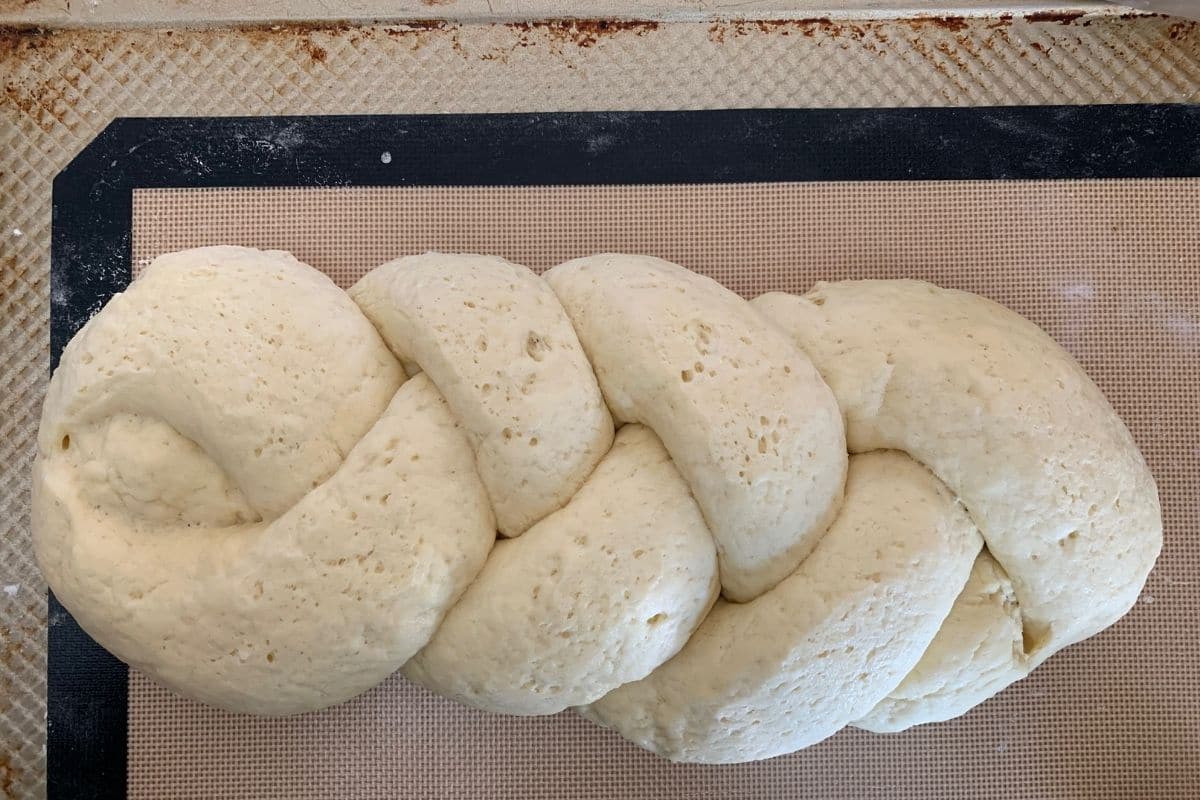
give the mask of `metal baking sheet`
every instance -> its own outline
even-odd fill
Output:
[[[166,115],[208,116],[360,113],[533,112],[609,109],[889,107],[1194,102],[1200,94],[1200,33],[1194,23],[1165,17],[1071,12],[1021,17],[847,20],[517,23],[513,24],[293,25],[226,30],[150,29],[124,31],[7,29],[0,33],[0,144],[4,152],[0,187],[4,224],[0,237],[0,357],[3,367],[0,461],[4,470],[0,550],[0,795],[39,797],[45,784],[46,627],[70,624],[66,617],[47,613],[45,589],[32,562],[28,540],[28,474],[37,416],[49,363],[51,180],[115,117]],[[1094,186],[1072,219],[1102,219],[1124,234],[1147,233],[1141,242],[1186,275],[1195,262],[1188,217],[1174,215],[1191,201],[1160,184],[1124,195],[1117,205],[1104,205]],[[1164,797],[1178,796],[1196,741],[1174,723],[1165,727],[1170,745],[1148,750],[1146,740],[1123,740],[1129,728],[1103,732],[1104,747],[1089,756],[1118,765],[1140,760],[1159,774],[1093,769],[1091,781],[1128,792],[1141,783]],[[1055,741],[1034,717],[1031,735],[1040,755],[1027,779],[1071,797],[1094,785],[1046,765]],[[1189,332],[1194,299],[1170,281],[1130,314],[1160,314],[1164,324]],[[1148,434],[1167,445],[1168,464],[1196,473],[1194,457],[1181,442],[1195,439],[1195,416],[1167,425],[1160,419]],[[1120,250],[1042,247],[1053,259],[1028,266],[1051,275],[1070,253],[1118,271],[1143,251]],[[1168,573],[1169,582],[1153,585],[1141,614],[1171,614],[1195,564],[1184,561],[1183,573]],[[1151,726],[1160,714],[1192,714],[1189,697],[1149,694],[1139,718]],[[899,196],[908,223],[895,234],[929,223],[922,211],[948,200]],[[1183,363],[1143,360],[1156,371],[1135,373],[1143,380],[1194,378]],[[1174,664],[1196,663],[1193,635],[1158,653]],[[727,777],[705,786],[761,794],[781,786]],[[1182,674],[1163,661],[1145,679],[1152,686],[1167,687]],[[466,796],[488,785],[481,773],[464,784],[445,784],[446,793]],[[1079,150],[1112,145],[1113,131],[1095,126]],[[1105,730],[1107,701],[1093,695],[1088,724]],[[1181,478],[1172,488],[1184,508],[1197,497],[1195,484]],[[682,779],[668,776],[639,788],[663,793]],[[153,794],[155,775],[144,771],[131,788]],[[995,250],[1020,240],[1018,227],[987,245]],[[959,150],[974,159],[988,155],[982,139]],[[134,678],[129,690],[134,697],[155,691]],[[1062,209],[1060,198],[1039,208],[1050,219]],[[579,784],[596,783],[594,774],[567,771]],[[967,225],[954,234],[980,245]],[[1028,197],[1004,208],[1029,212]],[[889,736],[873,746],[887,752],[895,746]],[[1037,154],[1046,142],[1030,140],[1029,153]],[[1089,363],[1104,376],[1110,361]],[[706,195],[702,205],[720,208],[717,198]],[[169,758],[139,762],[169,767]]]

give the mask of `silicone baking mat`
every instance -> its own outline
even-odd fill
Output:
[[[0,478],[0,797],[40,798],[49,774],[52,797],[118,797],[125,787],[124,715],[126,675],[100,659],[47,665],[47,631],[70,628],[70,618],[49,611],[45,586],[32,559],[29,531],[29,471],[50,358],[52,182],[73,158],[119,117],[530,112],[630,109],[960,107],[1066,104],[1193,103],[1200,101],[1200,23],[1091,5],[1067,11],[1030,1],[972,11],[920,2],[920,18],[850,11],[788,19],[791,2],[720,8],[721,3],[662,3],[689,10],[644,20],[526,20],[483,24],[445,19],[466,8],[463,2],[425,5],[439,20],[188,27],[162,22],[122,30],[58,27],[67,16],[99,22],[110,2],[73,3],[66,17],[19,26],[30,5],[13,2],[17,27],[0,27]],[[1086,796],[1090,786],[1111,783],[1108,795],[1179,796],[1189,763],[1178,716],[1162,735],[1142,740],[1099,711],[1107,702],[1088,700],[1090,711],[1066,740],[1073,743],[1105,736],[1110,745],[1062,770],[1055,768],[1061,730],[1044,726],[1028,746],[1037,758],[1012,763],[1015,786]],[[197,175],[214,160],[194,161],[204,141],[172,142],[177,158],[142,159],[154,147],[116,149],[101,163],[83,199],[94,189],[124,222],[116,231],[80,222],[76,236],[107,244],[85,252],[79,280],[55,283],[60,310],[78,284],[81,296],[113,275],[128,275],[132,210],[126,176],[140,171],[140,187],[187,165]],[[996,133],[940,143],[936,129],[923,129],[933,138],[912,167],[941,170],[945,179],[987,175]],[[1170,659],[1186,668],[1196,660],[1194,638],[1184,632],[1144,681],[1155,696],[1145,726],[1191,701],[1181,679],[1162,679]],[[240,170],[215,178],[230,186],[253,186],[261,166],[289,159],[297,140],[285,127],[244,141],[251,155]],[[1105,151],[1110,172],[1125,161],[1129,132],[1086,121],[1070,146],[1079,158]],[[1021,146],[995,163],[1034,167],[1030,179],[1043,178],[1061,129],[1050,135],[1025,128]],[[1188,147],[1156,152],[1135,115],[1130,122],[1143,175],[1147,160],[1189,176]],[[1163,459],[1185,476],[1194,418],[1171,417],[1172,423],[1142,438],[1174,437]],[[458,778],[477,790],[444,787],[446,794],[485,796],[503,791],[500,778],[462,763]],[[973,795],[972,771],[943,765],[927,781]],[[877,166],[914,148],[892,149],[887,128],[872,140]],[[633,184],[648,181],[674,145],[643,159]],[[51,707],[47,750],[47,688],[78,698],[75,707]],[[298,163],[290,184],[312,186],[327,174]],[[109,736],[69,738],[84,725],[114,720]],[[1195,362],[1148,359],[1157,379]],[[1179,483],[1172,496],[1177,515],[1197,494]],[[642,789],[596,778],[594,793]],[[431,795],[439,785],[432,781],[394,794]],[[1185,251],[1172,269],[1186,277],[1195,263]],[[711,153],[693,159],[699,170],[719,168]],[[1185,540],[1178,515],[1168,556]],[[211,17],[209,4],[193,4],[188,18]],[[403,151],[383,141],[371,161],[388,149],[400,165]],[[802,774],[779,792],[802,792],[808,783]],[[1020,232],[996,236],[998,251],[1011,246]],[[762,794],[762,786],[738,785],[730,795]],[[842,162],[825,180],[853,177]],[[908,212],[902,208],[881,208],[879,220]],[[761,173],[744,178],[751,183],[784,178]],[[351,771],[357,766],[336,753],[329,758]],[[378,755],[397,757],[389,739]],[[370,754],[371,747],[355,742],[353,753]],[[1091,768],[1096,778],[1066,777]],[[875,130],[867,119],[856,130]]]
[[[803,291],[820,279],[913,276],[985,294],[1035,319],[1080,359],[1130,426],[1160,483],[1167,533],[1165,551],[1136,609],[1114,628],[1057,656],[1029,678],[959,720],[886,737],[848,730],[807,751],[757,764],[726,767],[673,766],[568,713],[522,720],[478,713],[439,699],[396,678],[344,706],[290,719],[264,720],[215,711],[178,698],[107,657],[51,603],[49,785],[55,797],[105,796],[124,790],[138,798],[515,797],[1099,798],[1186,798],[1200,781],[1200,624],[1199,424],[1195,404],[1200,358],[1200,108],[1179,106],[876,110],[125,120],[113,125],[59,177],[55,191],[52,340],[54,354],[91,312],[158,253],[215,242],[286,248],[346,286],[373,266],[397,255],[431,249],[492,252],[541,269],[580,254],[609,250],[651,253],[683,263],[749,296],[772,289]]]

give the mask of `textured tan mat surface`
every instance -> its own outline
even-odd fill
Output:
[[[894,226],[887,238],[839,228],[838,206],[822,197],[811,209],[841,233],[823,238],[815,227],[799,242],[791,224],[721,252],[724,264],[752,263],[757,277],[779,287],[848,269],[886,269],[965,285],[976,256],[1012,257],[976,287],[1033,315],[1076,351],[1105,388],[1126,387],[1115,398],[1153,461],[1168,505],[1168,547],[1145,604],[1118,630],[1061,656],[1038,676],[994,702],[987,713],[1008,721],[971,734],[972,719],[902,737],[872,738],[853,733],[793,759],[728,772],[656,766],[569,717],[530,723],[522,735],[392,683],[300,735],[286,732],[298,724],[219,719],[160,697],[135,677],[131,701],[160,709],[153,728],[133,713],[131,787],[144,796],[170,796],[155,781],[243,777],[239,796],[299,796],[301,790],[347,796],[353,775],[369,777],[358,793],[467,796],[809,792],[892,795],[901,779],[941,786],[946,796],[980,793],[1003,777],[1012,796],[1186,797],[1196,782],[1196,608],[1187,604],[1198,572],[1194,552],[1198,462],[1194,397],[1180,394],[1197,383],[1195,189],[1154,186],[1135,197],[1104,195],[1105,216],[1076,211],[1077,218],[1117,227],[1103,242],[1068,230],[1034,239],[993,209],[951,227],[930,252],[912,236],[940,201],[955,212],[958,199],[903,198],[904,205],[879,204],[871,217]],[[207,31],[57,32],[0,31],[0,590],[0,796],[39,797],[44,787],[45,588],[32,562],[28,537],[28,473],[48,362],[50,181],[114,116],[438,112],[794,106],[954,105],[1200,101],[1200,29],[1193,23],[1159,17],[1051,16],[1023,19],[849,22],[378,26]],[[554,248],[530,254],[497,228],[478,243],[545,266]],[[653,250],[652,234],[632,219],[619,247]],[[383,707],[404,715],[376,728],[337,728],[356,715],[374,718]],[[417,249],[453,241],[453,230],[436,242],[385,238],[371,259],[390,247]],[[1150,652],[1139,645],[1138,632],[1163,626],[1175,634]],[[852,211],[880,203],[869,190],[844,201]],[[812,261],[829,243],[840,244],[841,261]],[[1030,219],[1053,219],[1062,199],[1055,197]],[[803,255],[798,269],[770,258],[784,252]],[[669,254],[695,267],[706,266],[682,248]],[[215,787],[193,782],[192,796],[216,796]],[[403,781],[389,771],[412,765]],[[1029,213],[1024,199],[1010,213]]]
[[[773,289],[805,292],[816,280],[855,277],[918,277],[982,293],[1034,318],[1080,359],[1127,421],[1151,463],[1163,496],[1169,543],[1139,606],[1116,628],[1053,659],[1030,679],[957,721],[886,738],[848,731],[809,751],[759,764],[714,768],[670,765],[573,716],[528,720],[487,715],[455,706],[396,678],[353,703],[314,716],[270,722],[204,709],[134,676],[130,696],[130,789],[135,798],[395,796],[594,798],[621,796],[688,798],[713,796],[1074,798],[1191,797],[1200,775],[1194,754],[1200,750],[1200,594],[1200,527],[1193,511],[1200,494],[1200,424],[1194,404],[1200,369],[1200,179],[1173,181],[833,183],[652,187],[395,188],[135,191],[133,240],[135,271],[159,253],[216,242],[286,248],[347,286],[372,267],[401,253],[435,249],[493,252],[541,269],[580,254],[606,250],[645,252],[676,260],[749,296]]]

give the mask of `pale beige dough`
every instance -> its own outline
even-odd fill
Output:
[[[518,540],[498,543],[478,578],[448,615],[428,645],[404,667],[406,676],[449,697],[489,711],[514,714],[548,714],[595,700],[618,686],[643,677],[682,648],[716,598],[718,583],[715,549],[703,517],[661,443],[649,429],[634,424],[623,426],[611,451],[567,507],[541,521]]]
[[[1012,648],[1011,605],[981,604],[977,596],[964,594],[963,603],[981,607],[962,616],[978,617],[978,610],[992,608],[985,625],[995,641],[979,642],[973,630],[957,624],[946,628],[922,669],[921,685],[942,684],[920,698],[907,697],[903,713],[888,727],[957,715],[1024,674],[1057,650],[1111,625],[1133,605],[1163,543],[1156,486],[1130,434],[1083,368],[1033,322],[984,298],[915,281],[854,281],[819,285],[805,297],[769,293],[756,299],[753,305],[789,332],[809,355],[837,396],[851,453],[884,448],[903,450],[933,470],[958,496],[978,525],[991,555],[1011,583],[1023,644]],[[965,671],[956,666],[965,658],[985,659]],[[891,701],[880,717],[902,713]]]
[[[899,731],[917,724],[944,720],[959,715],[990,697],[1027,673],[1020,616],[1015,593],[1007,576],[986,550],[978,556],[966,585],[921,660],[896,688],[863,718],[853,722],[854,726],[881,733]]]
[[[89,634],[119,657],[180,693],[235,711],[280,715],[320,708],[362,693],[397,670],[450,697],[496,713],[547,714],[574,706],[642,746],[683,762],[730,762],[769,757],[815,743],[848,724],[884,732],[957,716],[1026,674],[1054,652],[1115,622],[1132,605],[1162,545],[1157,489],[1128,431],[1075,361],[1035,325],[986,299],[909,280],[823,284],[805,297],[771,294],[748,303],[710,280],[655,257],[608,254],[564,263],[542,277],[499,257],[428,253],[383,264],[346,293],[287,253],[218,246],[161,256],[67,345],[47,392],[33,477],[33,531],[37,558],[53,590]]]
[[[568,312],[616,419],[644,423],[658,434],[694,493],[716,539],[724,596],[737,601],[751,600],[786,577],[813,548],[839,507],[846,466],[846,451],[840,414],[831,392],[806,357],[793,343],[737,296],[715,282],[669,262],[646,256],[611,254],[575,260],[554,268],[544,275]]]
[[[476,452],[477,467],[489,494],[502,533],[515,537],[548,514],[564,506],[613,443],[613,425],[594,376],[569,320],[551,289],[529,269],[496,257],[465,254],[428,253],[394,260],[369,272],[348,293],[385,337],[397,357],[422,369],[430,376],[469,435]]]
[[[450,606],[482,566],[494,539],[494,521],[465,437],[433,385],[423,375],[400,386],[403,374],[366,318],[326,277],[283,253],[206,247],[160,258],[126,292],[104,308],[68,345],[48,391],[34,476],[33,524],[39,564],[56,595],[86,631],[116,655],[169,687],[210,704],[246,713],[285,714],[316,709],[350,698],[383,680],[425,644]],[[166,470],[156,492],[141,492],[149,464]]]
[[[766,594],[747,604],[719,602],[681,652],[642,681],[625,685],[584,710],[586,716],[614,728],[639,745],[676,761],[727,763],[767,758],[815,744],[866,713],[894,688],[919,660],[966,580],[982,540],[957,501],[930,472],[900,453],[882,452],[852,458],[842,511],[816,548],[795,572]]]

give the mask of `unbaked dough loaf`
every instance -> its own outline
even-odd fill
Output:
[[[958,502],[928,470],[898,452],[879,452],[852,458],[842,512],[808,558],[777,587],[747,604],[719,603],[679,654],[642,681],[623,685],[584,711],[588,717],[614,728],[639,745],[674,760],[731,763],[772,757],[814,744],[861,717],[887,695],[918,662],[964,584],[982,540]]]
[[[383,334],[399,359],[428,373],[467,432],[476,453],[478,471],[488,490],[501,533],[516,537],[538,520],[566,504],[613,443],[613,425],[590,367],[568,319],[548,285],[527,268],[491,256],[429,253],[395,260],[376,268],[350,289],[349,295]]]
[[[350,698],[383,680],[425,644],[448,609],[480,570],[495,538],[493,516],[466,440],[440,394],[424,376],[408,381],[368,320],[328,278],[286,254],[224,247],[189,251],[158,258],[126,292],[113,299],[68,345],[48,390],[33,483],[33,522],[38,560],[55,594],[90,634],[119,657],[183,694],[232,710],[278,715],[320,708]],[[161,467],[161,475],[150,475],[146,462]]]
[[[787,576],[815,546],[840,505],[847,460],[841,417],[831,392],[803,353],[741,298],[707,278],[658,258],[613,254],[575,260],[551,269],[545,276],[568,312],[616,419],[641,422],[655,430],[692,488],[715,536],[725,597],[738,601],[752,600]]]
[[[769,293],[753,304],[791,333],[813,360],[832,389],[845,416],[848,445],[853,453],[888,448],[903,450],[927,466],[957,494],[981,530],[990,556],[971,585],[914,679],[862,724],[883,731],[959,715],[1035,667],[1051,654],[1112,624],[1131,608],[1162,545],[1161,513],[1155,484],[1128,431],[1078,363],[1037,326],[1005,308],[979,296],[914,281],[857,281],[821,285],[804,297]]]
[[[449,614],[429,644],[405,668],[405,675],[449,697],[489,711],[514,714],[548,714],[596,700],[622,684],[642,678],[680,650],[713,604],[718,589],[716,555],[711,536],[688,489],[658,438],[645,427],[633,423],[622,428],[612,449],[567,507],[540,522],[519,540],[499,543],[480,575]]]
[[[218,246],[165,255],[85,326],[65,349],[46,398],[33,479],[33,532],[38,561],[57,596],[97,642],[176,691],[236,711],[281,715],[325,707],[368,689],[396,670],[449,697],[494,712],[546,715],[572,706],[650,750],[683,761],[729,762],[768,757],[812,744],[849,724],[884,732],[962,714],[1066,646],[1115,622],[1132,605],[1162,545],[1156,487],[1127,430],[1075,361],[1032,323],[978,296],[905,280],[822,285],[807,296],[767,295],[749,303],[710,280],[655,257],[608,254],[570,261],[542,276],[498,257],[433,253],[399,259],[372,271],[347,293],[287,253]]]

